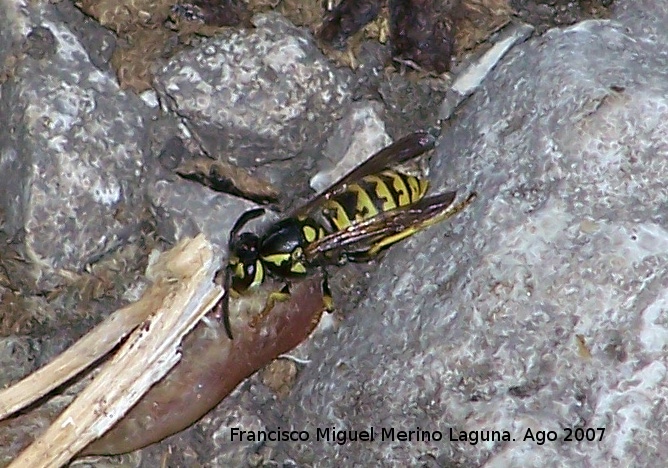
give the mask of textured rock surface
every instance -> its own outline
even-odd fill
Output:
[[[130,465],[155,466],[168,458],[170,466],[238,466],[249,463],[316,465],[374,463],[415,465],[565,466],[583,463],[653,465],[668,458],[662,434],[666,433],[666,326],[668,237],[666,177],[668,93],[666,44],[668,9],[661,1],[627,1],[615,7],[616,22],[589,22],[534,38],[512,52],[445,130],[432,165],[432,190],[476,190],[480,197],[465,213],[391,250],[380,263],[369,265],[368,290],[335,299],[347,318],[337,331],[317,336],[297,352],[311,362],[298,364],[297,386],[281,400],[254,376],[192,430],[124,459]],[[136,226],[132,201],[118,212],[95,199],[95,180],[101,188],[133,186],[146,144],[156,156],[160,145],[143,140],[138,129],[147,123],[143,104],[89,67],[83,79],[75,75],[89,61],[68,32],[49,22],[47,8],[43,20],[22,24],[12,10],[0,17],[0,58],[5,60],[10,46],[38,26],[24,50],[30,54],[2,86],[2,115],[14,116],[1,132],[1,169],[26,181],[38,166],[55,160],[65,168],[59,182],[69,201],[26,197],[8,176],[6,185],[20,201],[41,199],[51,216],[66,216],[68,207],[78,206],[79,223],[92,220],[111,239],[119,226],[111,214],[121,215],[124,227]],[[173,61],[161,75],[163,94],[214,154],[244,137],[259,149],[216,155],[246,164],[292,156],[321,137],[349,93],[346,78],[335,76],[300,32],[272,16],[253,33],[229,33],[226,40],[211,39],[212,49],[194,50]],[[165,181],[147,184],[158,222],[158,235],[171,239],[202,229],[224,245],[230,225],[247,204],[165,176]],[[35,333],[2,339],[4,385],[62,349],[78,332],[65,326]],[[315,441],[316,427],[356,430],[376,428],[441,431],[446,439],[439,442],[355,442],[344,445]],[[405,91],[395,83],[404,77],[378,74],[381,100],[406,123],[401,132],[434,124],[415,113],[428,94]],[[99,254],[100,231],[80,232],[53,242],[57,267],[78,268]],[[311,432],[311,442],[230,442],[231,427],[247,430],[302,429]],[[64,96],[79,96],[75,102],[93,103],[85,120],[65,109],[54,131],[38,118]],[[515,441],[467,443],[447,441],[450,431],[507,431]],[[23,207],[2,190],[3,229],[16,236]],[[602,442],[566,442],[561,427],[606,428]],[[560,440],[542,444],[522,440],[526,430],[556,430]],[[67,168],[87,171],[91,191],[73,191]],[[303,50],[307,65],[294,74],[267,57],[300,57]],[[48,148],[62,135],[87,142],[57,151]],[[104,155],[114,161],[96,172],[89,163]],[[2,306],[24,304],[2,290]],[[221,69],[233,74],[235,88],[222,84]],[[313,66],[322,80],[311,88],[307,76]],[[333,270],[334,283],[356,268]],[[73,300],[57,312],[86,307]],[[26,94],[39,80],[52,86]],[[289,161],[293,175],[302,162]],[[240,99],[225,108],[226,96]],[[191,81],[201,64],[199,84]],[[267,89],[253,89],[256,82],[267,83]],[[46,295],[31,303],[47,303]],[[32,60],[32,74],[23,69]],[[14,156],[20,147],[25,160]]]
[[[157,228],[163,237],[170,243],[203,232],[217,250],[220,255],[226,254],[229,232],[237,218],[244,212],[257,206],[245,200],[219,194],[197,183],[183,180],[170,181],[166,180],[161,180],[149,189],[149,195],[153,204],[160,210]]]
[[[315,46],[313,39],[276,14],[257,15],[253,19],[256,29],[249,31],[229,30],[211,39],[202,47],[183,52],[172,59],[157,75],[157,83],[166,102],[171,102],[175,111],[185,119],[213,156],[220,155],[241,166],[248,167],[264,162],[285,159],[301,151],[316,146],[312,135],[322,133],[322,122],[317,116],[335,114],[349,98],[349,78],[343,72],[335,71]]]
[[[368,290],[338,333],[313,340],[297,387],[286,401],[269,405],[256,386],[241,407],[221,404],[215,439],[231,457],[239,456],[240,444],[230,442],[230,428],[309,430],[311,442],[246,443],[247,450],[283,463],[291,460],[298,465],[365,464],[445,466],[451,464],[505,466],[570,466],[589,463],[649,466],[668,457],[663,435],[668,431],[666,412],[667,323],[668,193],[665,187],[668,159],[668,59],[662,51],[668,14],[661,2],[623,2],[618,12],[622,22],[590,21],[531,40],[514,51],[472,99],[443,139],[433,168],[435,188],[467,187],[481,195],[473,206],[449,225],[441,224],[390,251],[371,278]],[[355,442],[345,445],[314,441],[316,428],[357,429],[377,428],[441,430],[447,440],[450,431],[509,431],[511,442]],[[563,428],[606,428],[601,441],[565,441]],[[527,430],[556,431],[559,440],[542,444],[523,440]]]
[[[318,163],[319,172],[311,179],[309,184],[314,191],[319,193],[340,179],[370,156],[390,144],[391,140],[385,131],[385,125],[380,115],[383,106],[372,101],[359,101],[352,104],[347,110],[345,114],[337,123],[332,134],[328,140],[321,159]]]
[[[137,96],[121,92],[114,79],[96,69],[74,34],[56,19],[54,11],[47,7],[41,11],[35,10],[24,17],[24,13],[7,16],[13,23],[7,26],[15,35],[3,38],[6,47],[11,48],[12,41],[24,43],[10,77],[2,86],[0,109],[4,124],[0,130],[0,171],[8,176],[0,193],[0,207],[5,214],[3,230],[16,246],[16,251],[29,262],[11,275],[15,287],[53,288],[64,281],[59,269],[76,271],[127,241],[139,224],[139,208],[142,204],[141,187],[145,138],[144,124],[149,113]]]

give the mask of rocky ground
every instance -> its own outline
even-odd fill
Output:
[[[261,7],[251,2],[240,26],[183,23],[158,1],[149,17],[105,6],[105,2],[31,2],[24,5],[6,0],[0,24],[1,95],[0,168],[9,175],[0,183],[0,384],[7,385],[46,363],[105,316],[140,293],[148,252],[202,231],[212,240],[224,260],[230,226],[254,202],[179,177],[174,169],[196,156],[226,162],[227,187],[238,195],[251,185],[276,195],[275,206],[297,205],[310,194],[309,180],[347,152],[370,153],[408,132],[434,126],[442,101],[454,78],[512,22],[532,23],[534,36],[515,46],[444,127],[430,165],[431,191],[477,192],[479,198],[465,212],[391,249],[380,262],[332,270],[337,311],[326,326],[294,352],[309,362],[282,361],[250,378],[195,426],[146,449],[120,456],[77,462],[97,466],[185,466],[389,464],[436,466],[561,466],[587,463],[647,466],[668,458],[662,436],[666,431],[666,262],[668,251],[666,164],[668,152],[666,55],[668,9],[659,1],[470,1],[458,9],[443,1],[456,39],[450,74],[437,74],[390,57],[395,51],[369,30],[351,38],[349,52],[332,51],[314,39],[324,15],[290,9],[290,1]],[[6,464],[66,400],[59,396],[43,414],[17,427],[15,419],[0,423],[0,465]],[[232,442],[232,430],[274,430],[279,427],[308,431],[310,442]],[[338,430],[376,430],[375,442],[315,442],[317,430],[334,427]],[[441,441],[380,441],[381,428],[409,431],[417,429],[444,434]],[[463,441],[498,431],[500,441]],[[479,12],[457,23],[458,11]],[[557,436],[541,444],[537,434]],[[243,192],[256,202],[268,199]]]

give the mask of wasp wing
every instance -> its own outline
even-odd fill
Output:
[[[303,205],[294,210],[291,216],[306,215],[322,207],[323,203],[333,197],[345,191],[350,184],[358,181],[368,175],[379,173],[391,166],[405,162],[418,156],[433,148],[435,144],[435,136],[426,131],[416,131],[396,141],[390,145],[380,150],[363,163],[356,167],[335,183]]]
[[[328,235],[308,245],[304,250],[306,260],[313,263],[339,263],[346,260],[357,261],[367,261],[386,248],[403,239],[410,236],[431,225],[453,216],[462,210],[476,198],[476,194],[472,193],[465,201],[455,205],[456,192],[452,191],[424,198],[415,203],[392,210],[380,213],[372,218],[354,223],[347,228]]]

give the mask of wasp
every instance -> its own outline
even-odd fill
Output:
[[[396,243],[463,210],[476,197],[475,193],[470,194],[465,201],[455,205],[456,191],[451,191],[426,197],[429,184],[427,180],[400,172],[392,168],[419,156],[435,147],[435,136],[425,131],[417,131],[384,148],[311,200],[271,226],[260,236],[249,232],[239,233],[248,222],[263,215],[265,209],[255,209],[246,212],[237,220],[230,233],[229,246],[229,261],[225,271],[224,287],[226,291],[221,303],[223,320],[228,337],[233,338],[229,316],[229,298],[256,288],[269,277],[283,281],[285,285],[281,291],[271,294],[261,316],[269,312],[276,300],[288,299],[290,280],[306,276],[317,270],[323,271],[322,291],[326,307],[331,310],[332,300],[328,285],[325,266],[340,265],[348,261],[365,263]]]

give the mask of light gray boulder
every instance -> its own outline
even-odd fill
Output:
[[[307,430],[310,442],[245,443],[248,451],[284,464],[407,466],[573,466],[585,463],[647,466],[668,458],[665,444],[667,387],[668,229],[668,55],[664,52],[668,14],[661,2],[620,2],[617,21],[588,21],[532,39],[510,52],[444,133],[432,163],[433,191],[459,188],[461,197],[471,190],[479,193],[476,203],[449,223],[438,224],[390,251],[372,273],[360,300],[343,301],[346,318],[338,331],[314,339],[303,351],[311,361],[304,365],[296,388],[286,400],[272,403],[256,385],[247,388],[254,396],[222,404],[215,413],[221,450],[238,454],[239,444],[230,442],[231,428]],[[359,431],[375,428],[375,442],[316,441],[317,428]],[[382,429],[440,431],[441,441],[380,441]],[[508,440],[481,441],[489,436]],[[557,440],[540,442],[541,436]]]

